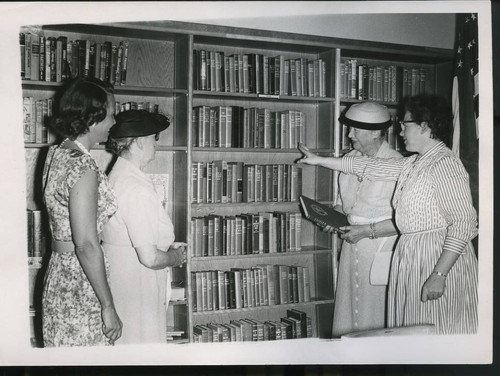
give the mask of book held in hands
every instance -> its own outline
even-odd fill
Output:
[[[335,231],[340,232],[344,232],[339,228],[341,227],[350,225],[345,214],[341,213],[326,205],[320,203],[305,196],[301,195],[299,198],[301,208],[305,217],[318,225],[322,227],[331,226]]]

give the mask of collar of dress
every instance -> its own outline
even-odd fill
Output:
[[[114,166],[113,169],[116,169],[117,172],[122,172],[126,174],[135,176],[146,181],[151,182],[151,180],[148,175],[141,170],[135,165],[126,159],[119,156]]]

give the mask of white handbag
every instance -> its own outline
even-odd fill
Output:
[[[388,285],[390,272],[391,264],[393,253],[392,251],[381,252],[381,250],[385,244],[388,238],[383,238],[375,254],[374,259],[371,266],[369,279],[371,285]]]

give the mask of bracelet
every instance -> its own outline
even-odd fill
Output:
[[[433,271],[433,274],[435,274],[442,277],[446,278],[447,276],[448,275],[438,271]]]
[[[374,239],[378,238],[377,231],[376,233],[375,223],[371,223],[369,224],[371,232],[370,237],[370,239]]]

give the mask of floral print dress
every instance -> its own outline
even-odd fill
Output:
[[[60,253],[52,252],[45,277],[42,302],[43,332],[44,347],[61,346],[76,346],[105,345],[109,343],[102,330],[101,307],[96,295],[79,262],[75,252]],[[48,214],[53,239],[59,241],[72,241],[72,237],[69,219],[69,195],[72,188],[87,170],[97,171],[98,177],[98,195],[97,232],[101,232],[104,225],[117,208],[116,200],[110,187],[106,176],[99,168],[91,156],[80,151],[55,147],[50,147],[43,172],[44,192],[44,199]]]

